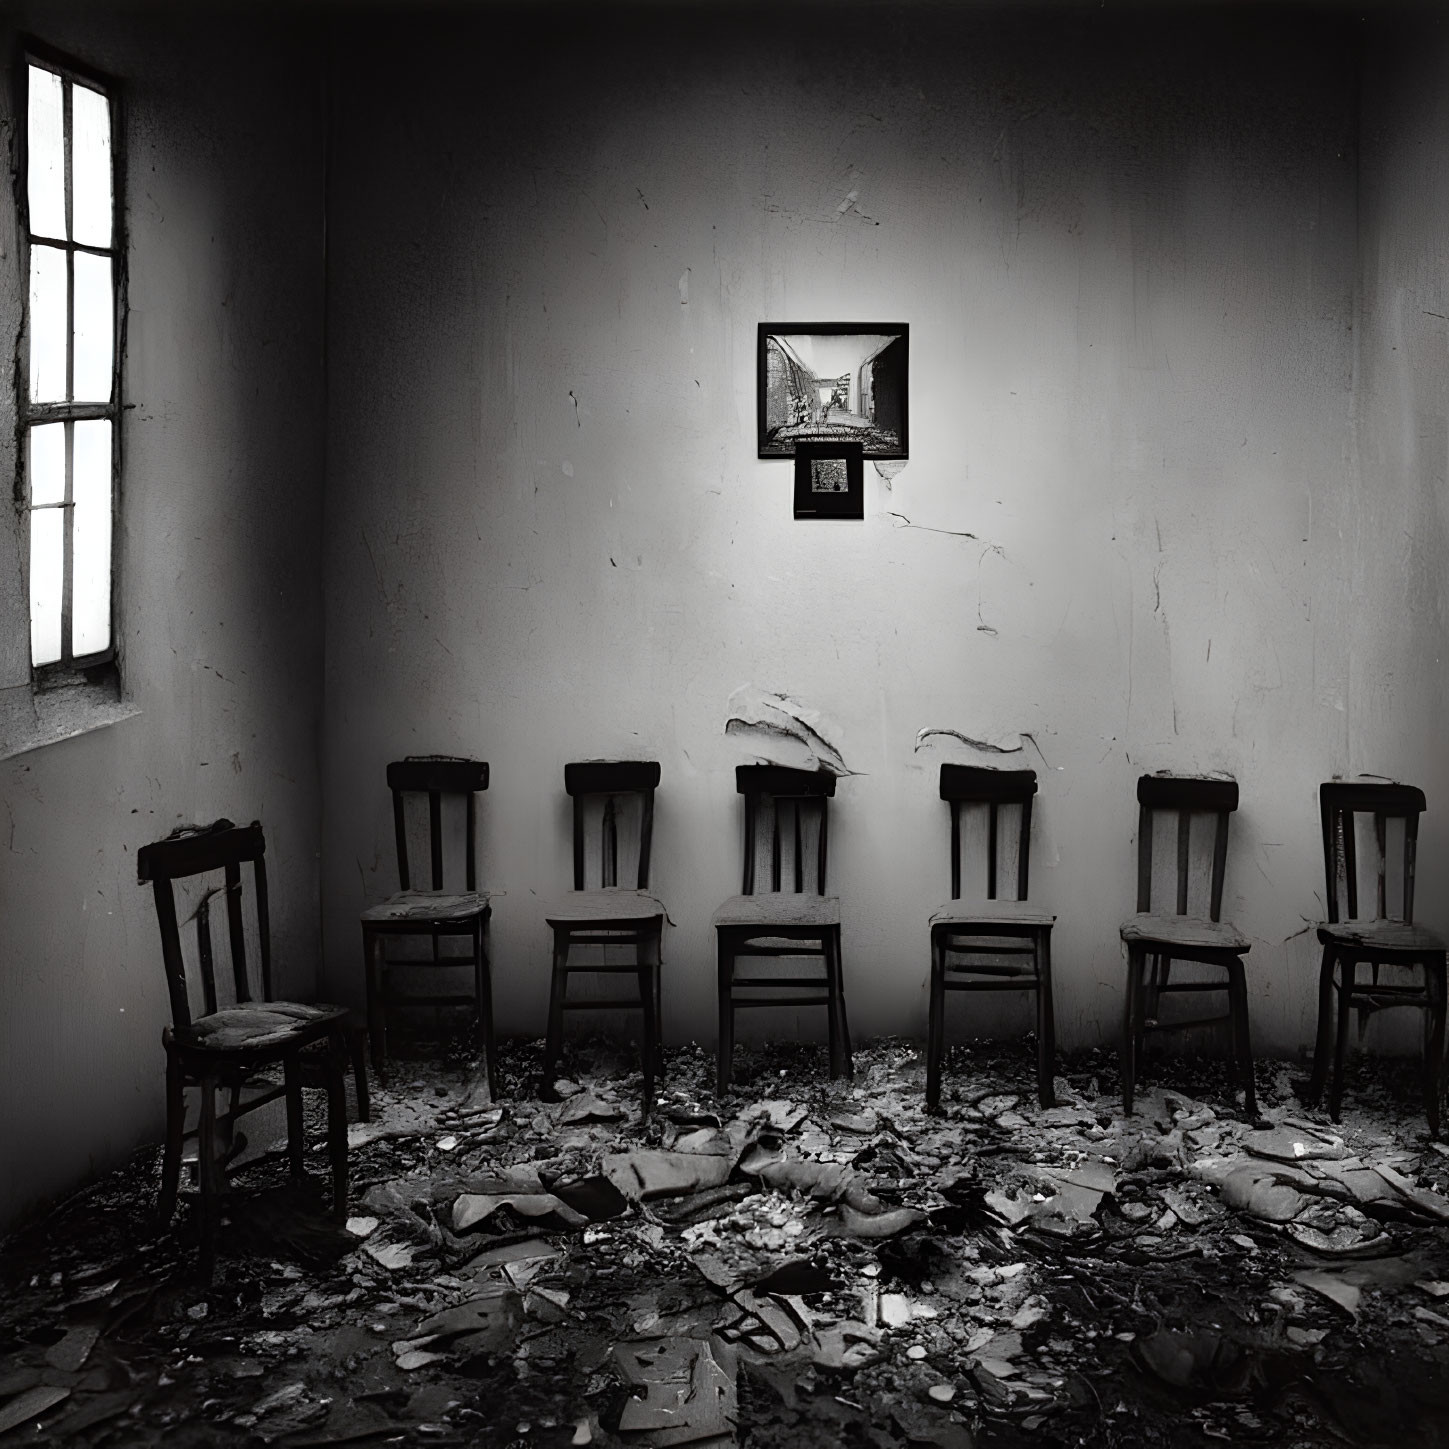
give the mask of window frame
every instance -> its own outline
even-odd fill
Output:
[[[40,690],[91,683],[119,689],[121,656],[121,605],[118,563],[122,485],[122,389],[127,307],[127,238],[125,226],[125,157],[122,142],[122,94],[117,79],[24,34],[17,41],[13,73],[17,138],[14,183],[16,196],[21,324],[15,356],[16,438],[15,498],[22,528],[27,634],[32,626],[30,611],[30,431],[35,425],[105,419],[111,421],[109,645],[104,649],[80,655],[71,654],[73,577],[72,428],[67,433],[64,507],[61,658],[37,666],[27,637],[32,688]],[[33,234],[29,209],[29,114],[31,66],[59,75],[64,85],[67,228],[70,232],[71,87],[77,84],[105,95],[109,113],[111,189],[111,240],[109,248]],[[67,391],[72,391],[75,347],[74,326],[75,254],[109,257],[112,265],[112,358],[110,399],[104,403],[65,401],[36,404],[30,400],[30,269],[33,244],[61,249],[67,258]]]

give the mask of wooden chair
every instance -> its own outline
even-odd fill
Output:
[[[328,1134],[333,1180],[333,1215],[340,1220],[346,1217],[348,1168],[345,1069],[350,1054],[358,1077],[359,1112],[367,1116],[365,1077],[346,1008],[272,999],[265,844],[260,823],[241,828],[221,819],[207,828],[185,827],[137,852],[139,880],[153,885],[172,1019],[162,1036],[166,1057],[166,1132],[159,1211],[162,1223],[169,1223],[177,1200],[183,1144],[186,1087],[199,1088],[198,1148],[203,1258],[210,1263],[223,1180],[220,1138],[231,1136],[237,1118],[283,1096],[286,1100],[289,1163],[294,1178],[303,1176],[302,1086],[307,1067],[318,1067],[328,1094]],[[198,880],[187,896],[197,902],[184,924],[195,927],[195,963],[204,1010],[194,1017],[174,882],[220,874],[219,884]],[[225,942],[231,965],[232,1003],[219,994],[211,920],[213,904],[224,908],[227,927]],[[242,866],[252,866],[252,918],[259,961],[261,995],[254,997],[249,974]],[[215,1092],[230,1090],[230,1108],[218,1115]],[[279,1065],[282,1083],[258,1078]],[[261,1085],[260,1094],[242,1100],[243,1089]]]
[[[1007,771],[943,763],[940,772],[940,797],[951,806],[951,901],[932,914],[930,996],[927,1045],[926,1103],[930,1111],[939,1108],[947,991],[1033,991],[1036,997],[1038,1098],[1042,1107],[1052,1106],[1055,1047],[1050,948],[1054,915],[1027,903],[1032,803],[1038,784],[1034,770]],[[962,816],[966,810],[986,807],[986,904],[961,903]],[[1017,817],[1015,899],[998,899],[998,880],[1009,853],[1011,832],[1000,829],[1003,807]]]
[[[650,1112],[659,1060],[662,930],[667,913],[663,904],[649,892],[654,796],[660,777],[660,764],[651,761],[574,762],[565,766],[565,788],[573,803],[573,892],[547,907],[544,915],[553,935],[553,960],[543,1080],[550,1087],[562,1045],[564,1011],[572,1010],[640,1009],[643,1016],[643,1112]],[[569,977],[579,972],[636,976],[638,996],[607,999],[568,998]],[[579,964],[569,959],[575,947],[629,948],[630,961]],[[597,884],[589,886],[589,827],[597,841]],[[633,887],[618,885],[621,868],[632,853],[636,862]]]
[[[843,987],[839,898],[826,895],[828,801],[835,794],[836,777],[826,770],[808,771],[772,765],[749,765],[736,768],[737,791],[744,796],[744,840],[743,893],[726,901],[711,918],[717,934],[719,1018],[717,1089],[723,1094],[730,1080],[735,1010],[759,1006],[826,1006],[831,1076],[854,1076]],[[798,958],[820,956],[823,970],[820,975],[735,977],[738,957]],[[756,853],[762,843],[768,854],[769,890],[756,892]],[[793,863],[788,873],[782,870],[782,859],[787,853]],[[793,889],[781,889],[784,880],[792,881]]]
[[[490,964],[486,948],[486,931],[492,913],[489,892],[477,889],[476,796],[490,785],[488,763],[452,757],[426,756],[394,761],[387,766],[387,783],[392,795],[400,892],[364,910],[361,917],[372,1059],[380,1080],[386,1081],[387,1013],[401,1009],[471,1005],[476,1008],[479,1043],[485,1055],[489,1095],[497,1097]],[[408,844],[407,797],[423,795],[427,798],[430,875],[430,889],[413,887]],[[463,801],[463,891],[446,891],[444,804],[449,798]],[[471,967],[472,991],[424,992],[415,987],[398,989],[389,978],[394,974],[415,976],[442,971],[455,973]],[[429,956],[388,955],[388,947],[409,939],[427,941]],[[443,942],[466,942],[467,954],[443,952]]]
[[[1438,1137],[1445,1034],[1446,991],[1446,942],[1440,935],[1413,921],[1418,820],[1426,805],[1422,790],[1401,784],[1325,782],[1320,787],[1320,811],[1325,866],[1328,921],[1316,929],[1322,947],[1316,1050],[1306,1100],[1315,1104],[1321,1096],[1331,1049],[1334,1060],[1329,1115],[1339,1121],[1350,1012],[1358,1008],[1361,1032],[1375,1010],[1405,1006],[1421,1007],[1425,1014],[1424,1104],[1431,1134]],[[1358,815],[1373,816],[1372,862],[1376,881],[1375,916],[1358,918],[1359,856],[1356,825]],[[1390,839],[1388,821],[1402,821],[1402,846],[1396,869],[1401,878],[1400,915],[1395,919],[1389,911]],[[1422,981],[1380,981],[1380,966],[1402,967],[1413,973],[1422,968]],[[1337,1032],[1333,1028],[1335,969],[1337,973]],[[1359,965],[1371,966],[1370,980],[1359,981]]]
[[[1121,1055],[1124,1112],[1131,1115],[1137,1062],[1146,1031],[1175,1030],[1230,1021],[1240,1084],[1245,1091],[1245,1110],[1250,1117],[1257,1112],[1250,1041],[1244,957],[1251,945],[1231,924],[1220,921],[1228,841],[1229,816],[1239,805],[1236,781],[1155,775],[1139,778],[1138,913],[1122,924],[1120,935],[1128,950],[1128,973]],[[1176,896],[1174,912],[1153,911],[1154,817],[1159,813],[1176,814]],[[1214,816],[1206,916],[1189,914],[1189,879],[1195,874],[1190,821],[1195,813]],[[1172,994],[1225,991],[1229,999],[1227,1012],[1218,1016],[1179,1021],[1161,1021],[1156,1018],[1161,997]],[[1172,962],[1190,961],[1223,968],[1227,981],[1170,981]]]

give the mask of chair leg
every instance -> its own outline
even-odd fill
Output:
[[[662,1079],[664,1075],[664,1060],[662,1046],[662,959],[657,959],[655,963],[656,968],[653,974],[654,1008],[654,1015],[656,1031],[655,1064],[656,1075]],[[660,957],[662,957],[662,925],[661,927]]]
[[[1251,1118],[1256,1118],[1258,1112],[1255,1089],[1255,1077],[1252,1055],[1245,966],[1239,957],[1229,965],[1229,999],[1237,1072],[1244,1090],[1244,1113]]]
[[[325,1062],[326,1084],[328,1096],[328,1141],[333,1183],[332,1215],[337,1222],[345,1221],[347,1213],[348,1175],[348,1142],[345,1077],[348,1054],[346,1043],[340,1035],[334,1034],[329,1041]]]
[[[647,940],[640,944],[641,963],[638,978],[643,1018],[643,1116],[647,1118],[653,1104],[656,1065],[659,1047],[659,1033],[657,1012],[662,926],[659,935],[649,933]]]
[[[1160,990],[1163,983],[1162,973],[1164,957],[1159,953],[1154,952],[1147,955],[1147,974],[1140,996],[1141,1015],[1144,1022],[1157,1019],[1160,997]]]
[[[567,992],[569,937],[566,929],[555,926],[553,960],[550,990],[550,999],[543,1071],[543,1087],[546,1092],[550,1089],[561,1050],[564,1003]]]
[[[837,927],[834,932],[834,954],[835,988],[839,1025],[839,1038],[843,1058],[844,1076],[846,1080],[853,1080],[853,1054],[849,1030],[844,985],[841,934]]]
[[[1037,1013],[1037,1036],[1038,1056],[1037,1071],[1039,1105],[1045,1109],[1055,1105],[1053,1082],[1054,1078],[1055,1050],[1054,1009],[1051,966],[1051,932],[1048,926],[1036,935]]]
[[[485,1058],[486,1079],[490,1100],[496,1101],[498,1096],[496,1068],[496,1046],[491,983],[491,963],[486,950],[486,923],[481,919],[475,924],[473,945],[475,960],[475,983],[480,1041]]]
[[[384,939],[380,933],[363,928],[366,978],[368,1025],[373,1069],[380,1083],[386,1085],[386,1010],[384,1001],[385,973]]]
[[[1316,1035],[1312,1069],[1303,1099],[1305,1105],[1316,1106],[1320,1100],[1327,1080],[1330,1057],[1333,1051],[1334,1031],[1334,983],[1335,949],[1331,943],[1325,943],[1320,965]]]
[[[235,1083],[230,1087],[228,1106],[224,1119],[224,1132],[225,1150],[222,1156],[223,1167],[246,1146],[245,1134],[241,1134],[237,1125],[239,1118],[238,1109],[241,1097],[241,1083]]]
[[[838,1079],[842,1074],[838,1007],[839,999],[837,975],[835,964],[835,947],[832,932],[827,932],[821,939],[821,953],[827,988],[827,1032],[829,1071],[832,1079]]]
[[[1345,1061],[1347,1052],[1353,993],[1357,970],[1357,958],[1340,955],[1335,1049],[1330,1090],[1329,1115],[1336,1124],[1340,1117]]]
[[[1426,1115],[1432,1139],[1438,1140],[1440,1132],[1440,1109],[1446,1026],[1446,959],[1443,954],[1424,961],[1426,995],[1428,999],[1426,1010],[1424,1085]]]
[[[1153,953],[1144,953],[1144,963],[1147,967],[1145,976],[1139,987],[1137,1010],[1137,1030],[1134,1044],[1136,1060],[1139,1065],[1143,1061],[1148,1024],[1159,1020],[1161,996],[1169,981],[1171,964],[1171,958],[1159,952]]]
[[[717,971],[718,1009],[716,1094],[723,1095],[729,1087],[732,1061],[734,1026],[734,1009],[732,997],[732,986],[735,956],[733,939],[727,936],[724,930],[717,928]]]
[[[1139,997],[1141,986],[1141,973],[1145,960],[1145,949],[1137,943],[1128,944],[1127,983],[1124,1005],[1120,1069],[1124,1115],[1130,1116],[1133,1110],[1136,1058],[1138,1035]]]
[[[944,944],[933,930],[932,936],[928,1004],[928,1017],[926,1043],[926,1109],[932,1112],[939,1110],[943,1053],[945,996],[944,981]]]
[[[367,1034],[365,1026],[349,1018],[347,1025],[347,1036],[357,1104],[358,1120],[362,1122],[370,1122],[370,1096],[366,1060],[366,1044]]]
[[[200,1100],[198,1126],[198,1165],[201,1213],[201,1256],[204,1274],[209,1278],[214,1264],[217,1221],[220,1207],[221,1177],[217,1153],[216,1109],[215,1094],[218,1085],[212,1078],[205,1077],[199,1082]]]
[[[302,1098],[301,1064],[294,1051],[284,1058],[283,1066],[288,1137],[288,1161],[290,1175],[295,1182],[305,1177],[304,1152],[303,1104]]]
[[[169,1224],[174,1213],[178,1196],[184,1128],[184,1080],[179,1062],[168,1051],[166,1071],[166,1134],[163,1154],[162,1177],[157,1213],[160,1225],[164,1228]]]

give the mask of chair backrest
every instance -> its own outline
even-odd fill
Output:
[[[573,803],[573,846],[574,890],[586,889],[588,851],[587,842],[592,826],[598,842],[599,886],[607,888],[619,886],[622,820],[625,864],[631,851],[637,855],[636,889],[647,890],[649,883],[654,797],[660,778],[660,764],[653,761],[590,761],[565,764],[565,788]]]
[[[1359,856],[1356,825],[1358,815],[1372,816],[1373,836],[1369,852],[1376,879],[1376,919],[1388,919],[1388,884],[1392,853],[1388,821],[1402,821],[1402,851],[1399,861],[1402,921],[1413,922],[1416,850],[1419,815],[1427,808],[1424,793],[1416,787],[1390,783],[1333,781],[1320,785],[1320,808],[1326,879],[1326,902],[1329,922],[1339,922],[1342,907],[1347,906],[1347,919],[1358,919],[1358,886]]]
[[[1216,922],[1220,919],[1228,839],[1229,816],[1238,807],[1238,788],[1236,780],[1148,775],[1140,776],[1137,787],[1139,810],[1138,861],[1138,912],[1151,912],[1154,853],[1153,817],[1160,812],[1177,815],[1175,866],[1175,914],[1189,915],[1189,884],[1199,860],[1193,855],[1191,821],[1194,814],[1211,816],[1214,823],[1210,856],[1208,918]]]
[[[415,756],[387,764],[386,778],[393,797],[396,846],[400,887],[405,891],[412,889],[405,800],[408,795],[426,795],[428,804],[428,828],[431,890],[444,890],[444,842],[443,803],[445,797],[462,796],[465,812],[464,826],[465,890],[474,891],[477,887],[476,856],[476,793],[489,787],[488,763],[451,756]]]
[[[1016,857],[1016,900],[1027,900],[1029,887],[1029,847],[1033,798],[1037,791],[1037,776],[1032,769],[1009,771],[947,763],[940,766],[940,797],[951,806],[951,889],[953,901],[961,898],[962,816],[970,807],[985,806],[987,820],[986,863],[988,900],[998,900],[998,885],[1003,866],[1009,862],[1013,843]],[[1002,807],[1010,809],[1019,822],[1015,833],[1000,829]]]
[[[182,881],[195,885],[187,900],[196,902],[184,925],[195,923],[195,957],[206,1014],[217,1011],[219,1003],[211,922],[213,898],[223,895],[228,929],[224,941],[229,950],[235,1003],[255,1000],[248,977],[247,928],[243,903],[242,866],[250,862],[253,872],[253,903],[262,1000],[272,999],[268,901],[263,830],[259,822],[241,828],[224,819],[205,827],[181,826],[164,840],[142,847],[137,853],[138,879],[153,886],[174,1027],[183,1028],[192,1022],[182,924],[178,919],[175,882]],[[220,885],[192,879],[221,872]]]
[[[743,765],[736,768],[737,790],[745,800],[743,895],[755,894],[757,854],[762,846],[769,858],[770,890],[826,894],[828,802],[835,792],[836,776],[827,770],[809,771],[774,765]],[[782,861],[787,852],[794,864],[789,874],[782,872]],[[813,853],[815,869],[807,871],[806,860]],[[782,879],[794,883],[782,887]],[[782,813],[787,827],[782,832]]]

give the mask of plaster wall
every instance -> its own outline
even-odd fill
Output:
[[[843,896],[847,984],[857,1034],[924,1029],[927,914],[948,891],[947,818],[935,782],[943,758],[1033,766],[1040,776],[1033,894],[1055,910],[1058,1031],[1067,1045],[1109,1038],[1122,1002],[1118,921],[1135,907],[1135,776],[1148,770],[1230,771],[1241,784],[1224,909],[1251,937],[1252,1013],[1260,1048],[1286,1050],[1312,1039],[1319,780],[1360,769],[1429,780],[1441,768],[1419,708],[1373,686],[1364,661],[1401,620],[1403,581],[1370,566],[1374,551],[1404,549],[1398,517],[1364,512],[1354,463],[1358,44],[1343,22],[1319,16],[1310,30],[1252,12],[1139,20],[949,15],[923,7],[887,30],[864,11],[829,25],[774,15],[754,26],[697,10],[690,28],[581,17],[500,49],[487,26],[377,34],[345,44],[332,127],[324,908],[328,991],[361,996],[357,910],[395,887],[383,763],[408,752],[473,752],[493,763],[481,847],[494,904],[495,997],[502,1030],[541,1032],[548,985],[542,902],[570,879],[562,764],[575,757],[658,757],[655,882],[676,924],[665,936],[667,1034],[714,1039],[712,908],[738,885],[739,813],[731,772],[752,750],[722,732],[731,691],[748,682],[818,708],[848,767],[832,817],[832,886]],[[789,465],[755,459],[755,336],[759,320],[909,321],[911,461],[889,485],[869,467],[864,523],[793,522]],[[913,747],[928,726],[1020,749],[982,755],[947,739]],[[757,1029],[813,1038],[824,1023],[780,1012]],[[1425,619],[1403,659],[1443,625]]]
[[[321,93],[303,43],[279,47],[277,27],[153,12],[110,16],[95,8],[15,15],[15,26],[123,80],[130,276],[119,551],[124,686],[141,713],[112,726],[0,762],[0,1222],[111,1166],[140,1141],[159,1141],[164,1117],[161,1028],[169,1018],[152,897],[136,880],[135,850],[180,822],[260,819],[267,829],[279,990],[308,993],[316,980],[319,801],[317,758],[321,658],[320,537],[321,414]],[[13,511],[0,532],[0,604],[5,620],[4,686],[28,681],[21,522]],[[0,203],[0,335],[9,354],[19,327],[21,294],[14,206],[8,186]],[[0,480],[15,478],[13,397],[0,398]],[[7,77],[2,117],[8,141],[15,127]]]
[[[1449,908],[1449,758],[1442,727],[1449,698],[1446,646],[1449,642],[1449,602],[1444,563],[1449,556],[1449,164],[1449,37],[1442,22],[1389,26],[1367,52],[1364,71],[1359,243],[1362,293],[1355,420],[1359,475],[1342,525],[1351,555],[1351,596],[1376,600],[1376,609],[1353,612],[1344,667],[1351,682],[1352,730],[1361,740],[1378,742],[1376,756],[1356,745],[1351,766],[1421,783],[1430,804],[1421,826],[1417,898],[1426,917],[1442,926]]]

